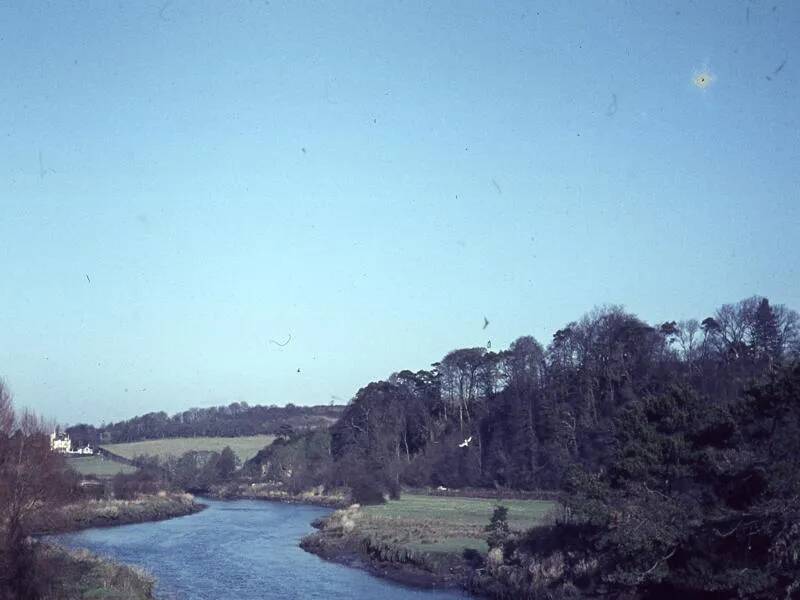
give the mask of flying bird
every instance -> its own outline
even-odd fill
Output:
[[[471,437],[465,439],[458,447],[463,448],[468,447],[472,440],[472,436],[469,436]]]
[[[485,315],[484,318],[484,322],[483,329],[485,330],[488,326],[490,322],[489,321],[486,317]]]

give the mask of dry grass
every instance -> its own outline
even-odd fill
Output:
[[[140,568],[123,565],[107,559],[100,558],[84,550],[67,550],[58,547],[42,545],[37,550],[37,569],[42,576],[40,582],[42,586],[41,600],[87,600],[92,599],[115,600],[152,600],[155,581],[151,575]]]
[[[90,500],[64,506],[55,510],[39,513],[32,527],[37,533],[71,531],[86,528],[161,520],[197,512],[201,507],[194,502],[194,497],[190,494],[163,493],[141,496],[133,500]]]

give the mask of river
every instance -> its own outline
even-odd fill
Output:
[[[432,591],[411,589],[376,578],[363,571],[327,562],[298,548],[298,540],[311,530],[310,521],[331,512],[324,508],[249,500],[217,501],[202,499],[209,508],[194,515],[158,522],[86,530],[52,537],[53,541],[72,548],[85,548],[97,554],[142,567],[157,578],[157,597],[169,600],[223,600],[308,599],[397,600],[404,599],[427,600],[464,600],[465,596],[452,592]]]

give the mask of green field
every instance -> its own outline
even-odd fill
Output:
[[[100,478],[111,477],[119,473],[131,473],[137,470],[135,467],[98,456],[88,456],[86,457],[70,457],[66,458],[67,464],[81,475],[93,475]]]
[[[369,533],[390,542],[407,546],[417,550],[431,552],[460,553],[467,547],[483,552],[487,551],[484,527],[488,524],[495,507],[500,503],[508,509],[508,522],[511,530],[523,531],[537,524],[557,505],[553,502],[534,500],[498,500],[458,497],[450,497],[404,494],[401,499],[381,505],[363,507],[357,523],[358,530]]]
[[[102,446],[107,450],[122,457],[130,459],[143,455],[150,456],[156,456],[163,459],[169,456],[178,457],[189,451],[214,451],[219,452],[229,445],[242,462],[252,458],[259,450],[271,444],[275,437],[270,435],[257,435],[255,436],[233,437],[202,437],[170,438],[127,443],[109,444]]]

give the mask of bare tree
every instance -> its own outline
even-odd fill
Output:
[[[697,351],[697,347],[699,343],[698,336],[700,329],[700,325],[696,319],[691,319],[678,322],[678,332],[676,338],[683,358],[690,366],[696,358]]]
[[[784,304],[773,305],[773,310],[777,320],[781,350],[784,355],[791,357],[795,357],[800,354],[800,315],[794,310],[787,308]]]
[[[10,436],[14,428],[15,418],[12,403],[11,394],[7,386],[4,381],[0,378],[0,435]]]
[[[479,383],[479,372],[484,364],[484,356],[486,352],[484,348],[465,348],[452,351],[445,356],[441,363],[440,369],[442,386],[442,396],[445,401],[458,408],[460,432],[464,430],[464,421],[471,422],[473,405],[481,400],[481,391]]]
[[[65,466],[62,458],[51,450],[45,422],[33,413],[26,410],[17,418],[13,407],[11,394],[4,383],[0,388],[0,597],[23,598],[35,597],[33,575],[32,551],[27,539],[30,534],[31,519],[34,514],[65,498],[64,485]]]

